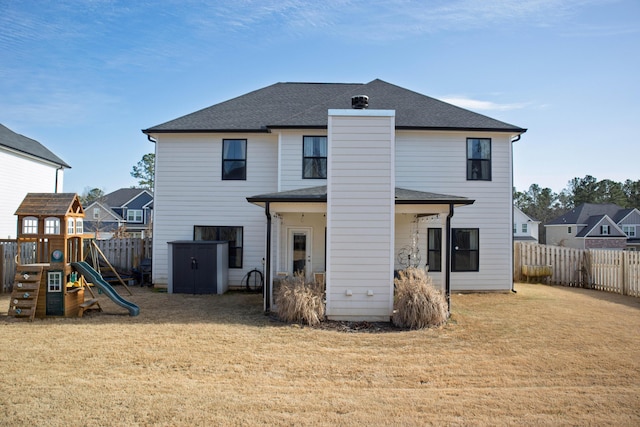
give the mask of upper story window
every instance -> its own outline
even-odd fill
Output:
[[[491,139],[487,138],[467,138],[467,180],[482,180],[491,181]]]
[[[602,225],[601,228],[601,235],[609,235],[609,230],[610,232],[609,225]]]
[[[75,222],[73,218],[69,218],[67,222],[67,234],[69,234],[70,235],[75,233]]]
[[[521,231],[522,229],[522,233],[527,233],[528,231],[528,225],[527,223],[523,223],[522,226]]]
[[[93,218],[95,219],[99,219],[100,217],[100,208],[96,208],[98,207],[94,208],[93,209]]]
[[[630,238],[635,238],[636,236],[636,226],[634,225],[622,225],[622,229],[625,234]]]
[[[479,271],[479,229],[452,229],[452,271],[456,272],[469,271]]]
[[[55,217],[49,217],[45,219],[45,234],[53,234],[57,235],[60,234],[60,219]]]
[[[76,220],[76,234],[83,234],[83,219],[79,218],[77,219]]]
[[[139,223],[143,222],[143,211],[139,209],[129,209],[127,212],[127,222],[132,222]]]
[[[222,166],[222,180],[246,180],[246,165],[247,139],[223,139]]]
[[[303,136],[303,179],[327,179],[327,136]]]
[[[570,234],[572,233],[572,227],[569,226],[567,230],[567,233]]]
[[[25,217],[23,220],[23,224],[22,233],[25,234],[37,234],[38,232],[38,219],[35,217]]]

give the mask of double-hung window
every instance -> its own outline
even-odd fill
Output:
[[[303,179],[327,179],[327,136],[303,136]]]
[[[442,271],[442,228],[428,228],[428,240],[427,244],[428,256],[427,264],[430,271],[437,272]]]
[[[636,226],[634,225],[622,225],[622,229],[625,234],[630,238],[635,238],[636,236]]]
[[[522,225],[521,231],[522,229],[522,233],[527,233],[528,231],[528,224],[524,223]]]
[[[247,139],[223,139],[222,166],[222,180],[246,180],[247,143]]]
[[[610,230],[609,225],[602,225],[601,228],[601,235],[608,235],[610,234]]]
[[[136,223],[142,223],[143,221],[143,211],[140,209],[131,209],[127,210],[127,222]]]
[[[471,229],[457,228],[452,230],[452,271],[456,272],[473,271],[479,271],[479,229]]]
[[[242,268],[243,252],[243,227],[235,226],[194,226],[194,240],[205,240],[210,241],[215,240],[224,241],[228,241],[229,247],[229,268]]]
[[[487,138],[467,138],[467,180],[480,180],[491,181],[491,139]]]

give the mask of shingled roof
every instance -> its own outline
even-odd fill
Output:
[[[396,110],[396,129],[449,130],[466,130],[523,133],[525,129],[473,112],[377,79],[365,84],[357,83],[277,83],[156,126],[143,130],[144,134],[184,132],[268,132],[272,129],[285,128],[326,128],[328,122],[327,113],[328,109],[351,109],[351,96],[364,95],[369,96],[369,109]]]
[[[602,204],[584,203],[577,206],[568,212],[550,221],[547,225],[561,225],[584,224],[589,224],[589,219],[592,217],[599,217],[605,215],[617,222],[621,220],[624,216],[631,211],[628,209],[624,209],[616,204]]]
[[[259,195],[248,197],[247,200],[252,203],[277,202],[327,202],[327,186],[312,187]],[[466,197],[411,190],[395,187],[395,204],[445,204],[468,205],[473,204],[475,201]]]
[[[16,133],[1,124],[0,125],[0,146],[4,146],[10,149],[42,159],[63,167],[71,168],[69,165],[49,150],[43,145],[40,142]]]
[[[64,216],[68,214],[76,214],[84,217],[84,211],[76,193],[28,193],[25,197],[15,213],[15,215],[26,216],[40,216],[44,215],[59,216]]]

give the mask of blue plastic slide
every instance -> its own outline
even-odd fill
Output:
[[[87,281],[92,283],[117,304],[129,311],[130,316],[137,316],[140,310],[137,305],[122,298],[109,283],[105,281],[101,275],[88,264],[85,262],[75,262],[70,265],[83,275],[85,276]]]

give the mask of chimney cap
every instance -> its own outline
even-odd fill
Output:
[[[352,108],[355,109],[364,109],[368,108],[369,104],[369,97],[366,95],[356,95],[351,97],[352,104]]]

